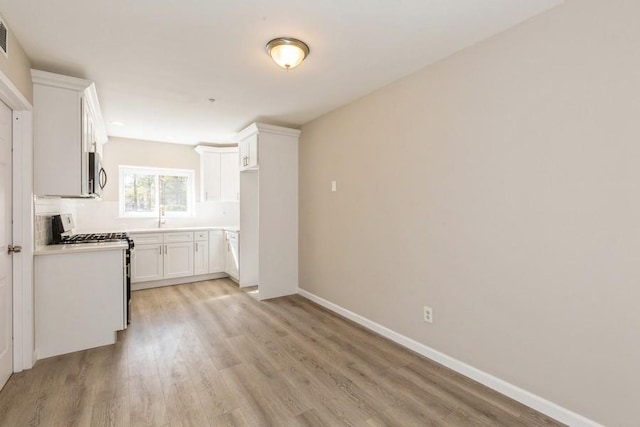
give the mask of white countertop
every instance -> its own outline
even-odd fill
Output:
[[[101,243],[66,244],[41,246],[36,248],[33,255],[44,255],[67,254],[85,252],[105,251],[112,250],[125,250],[128,246],[127,242],[103,242]]]
[[[34,255],[48,255],[68,253],[88,252],[110,250],[122,250],[127,248],[127,242],[104,242],[100,243],[67,244],[40,246],[35,249]],[[127,229],[126,232],[132,234],[159,233],[169,232],[190,231],[213,230],[220,230],[236,232],[240,231],[239,226],[199,226],[195,227],[174,227],[143,229]]]
[[[238,232],[240,230],[239,226],[197,226],[195,227],[165,227],[146,229],[129,229],[125,230],[127,233],[134,234],[150,233],[169,232],[190,231],[213,230],[220,230]]]

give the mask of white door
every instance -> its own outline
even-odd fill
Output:
[[[8,245],[12,244],[12,227],[11,223],[12,201],[12,173],[11,169],[12,161],[11,157],[12,125],[12,111],[0,101],[0,389],[6,382],[13,371],[12,318],[12,257],[8,252]]]

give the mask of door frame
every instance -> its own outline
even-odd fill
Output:
[[[22,246],[22,252],[12,256],[13,282],[13,372],[18,372],[32,367],[36,359],[34,352],[33,263],[34,230],[33,169],[32,105],[18,89],[4,72],[0,71],[0,99],[13,110],[12,143],[12,180],[13,244]]]

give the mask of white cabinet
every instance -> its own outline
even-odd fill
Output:
[[[132,275],[131,279],[133,283],[158,280],[163,279],[163,253],[162,244],[147,244],[145,245],[137,244],[132,254]]]
[[[100,151],[101,144],[108,141],[94,85],[91,81],[64,76],[32,69],[34,107],[34,168],[37,172],[34,176],[34,194],[39,195],[47,195],[79,197],[89,196],[88,173],[88,151]]]
[[[137,286],[133,289],[139,289],[164,285],[188,282],[190,277],[214,274],[224,273],[226,268],[226,250],[224,234],[224,230],[201,230],[199,231],[172,231],[152,233],[131,233],[130,237],[134,240],[135,247],[132,253],[132,283],[143,283],[143,286]]]
[[[134,234],[130,236],[134,241],[135,247],[132,253],[131,261],[132,267],[132,275],[131,279],[132,283],[144,282],[158,280],[162,279],[164,274],[163,259],[163,233],[146,233],[144,234]]]
[[[164,278],[166,279],[190,276],[194,275],[194,253],[193,240],[194,236],[193,232],[172,232],[170,233],[164,233],[163,237],[164,243],[164,253],[163,263],[164,271]]]
[[[39,255],[34,257],[35,314],[35,343],[38,359],[111,344],[116,342],[116,331],[126,328],[125,305],[125,255],[122,249]]]
[[[259,135],[255,133],[244,138],[241,137],[238,144],[239,150],[239,161],[240,171],[258,169],[259,165],[259,156],[258,147]]]
[[[226,260],[226,264],[225,271],[228,275],[237,280],[239,279],[239,250],[238,233],[229,231],[226,231],[225,234],[227,245]]]
[[[291,129],[258,123],[254,123],[239,133],[238,138],[241,156],[249,156],[241,165],[240,180],[240,203],[239,282],[240,287],[258,286],[258,299],[268,299],[298,293],[298,144],[299,130]],[[250,170],[258,168],[258,158],[260,165],[259,171]],[[256,157],[251,145],[255,145]]]
[[[217,273],[224,272],[226,267],[226,242],[223,230],[209,230],[209,273]]]
[[[221,153],[220,158],[221,196],[221,201],[239,201],[239,175],[238,154],[237,151],[232,153]]]
[[[196,275],[209,274],[209,232],[204,231],[194,233],[194,274]]]
[[[238,149],[235,147],[221,147],[197,146],[195,150],[200,154],[201,198],[202,201],[239,201],[239,180],[238,157]]]
[[[190,276],[194,275],[194,263],[193,256],[194,252],[193,241],[188,242],[170,243],[165,243],[164,248],[165,247],[163,264],[164,266],[164,278],[166,279]]]
[[[204,152],[200,154],[201,158],[201,199],[203,202],[208,201],[217,201],[221,199],[221,173],[220,154],[212,152]]]

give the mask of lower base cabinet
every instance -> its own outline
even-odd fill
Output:
[[[209,244],[208,239],[204,241],[198,241],[194,242],[194,275],[201,275],[209,273]]]
[[[238,232],[225,231],[226,244],[226,262],[225,271],[228,275],[237,280],[239,279],[239,262],[238,239]]]
[[[224,230],[204,230],[206,231],[187,232],[131,233],[130,237],[134,240],[135,248],[132,253],[132,283],[150,282],[227,272],[227,256],[225,234]],[[237,280],[237,270],[233,275]]]
[[[126,301],[125,255],[123,249],[115,249],[46,255],[38,255],[34,257],[35,348],[39,359],[116,343],[116,331],[126,328],[125,305]]]
[[[188,242],[168,243],[164,244],[164,256],[163,260],[164,270],[164,278],[167,279],[191,276],[194,276],[194,245],[193,241],[186,241]]]
[[[162,280],[164,273],[162,249],[162,244],[141,245],[141,244],[136,246],[132,254],[132,283],[158,280]]]
[[[226,250],[225,231],[221,230],[209,230],[209,273],[220,273],[225,271],[226,263]]]

